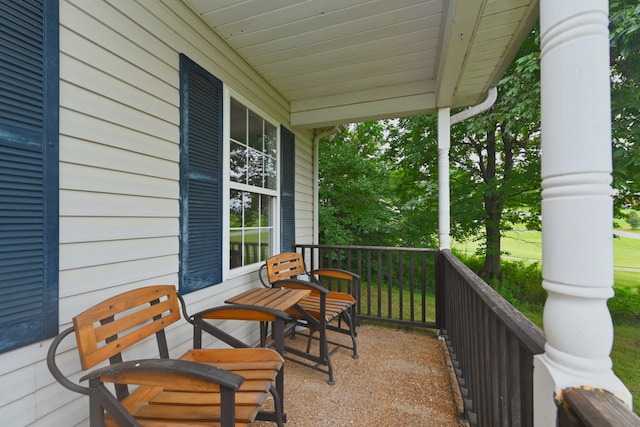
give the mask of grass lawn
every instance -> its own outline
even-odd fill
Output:
[[[611,355],[615,373],[625,384],[629,389],[633,397],[634,412],[640,415],[640,365],[637,363],[640,352],[640,334],[638,326],[632,325],[619,325],[615,327],[615,336],[613,349]]]

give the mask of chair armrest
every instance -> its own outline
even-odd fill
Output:
[[[311,291],[311,295],[316,294],[324,295],[326,296],[330,291],[315,281],[307,281],[296,279],[282,279],[272,283],[273,287],[277,287],[293,289],[303,289]]]
[[[347,301],[355,303],[356,301],[355,297],[350,293],[342,292],[329,292],[327,295],[327,299],[332,300],[340,300]]]
[[[316,276],[333,278],[341,280],[345,280],[349,281],[350,285],[350,289],[349,293],[354,297],[359,294],[357,291],[359,287],[361,278],[360,279],[360,275],[354,273],[347,270],[340,269],[336,268],[320,268],[314,270],[309,273],[312,278]]]
[[[354,273],[347,270],[335,268],[320,268],[311,271],[310,274],[337,278],[347,280],[355,280],[360,281],[360,276]]]
[[[217,390],[221,387],[233,390],[237,390],[245,380],[242,376],[211,365],[189,361],[173,359],[142,359],[119,363],[97,369],[83,376],[79,381],[94,380],[115,383],[165,387],[170,383],[172,388],[202,391]]]

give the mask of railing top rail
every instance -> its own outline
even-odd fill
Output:
[[[337,249],[360,250],[370,250],[393,251],[414,252],[437,253],[439,250],[435,248],[418,248],[396,247],[372,246],[341,245],[312,244],[297,244],[294,246],[298,248],[321,249]]]
[[[465,279],[468,284],[475,290],[486,305],[503,322],[505,326],[515,334],[532,354],[540,354],[544,352],[544,346],[545,340],[543,331],[510,304],[492,288],[448,250],[442,250],[441,253],[458,271]]]

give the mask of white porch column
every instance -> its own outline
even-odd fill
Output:
[[[439,249],[450,249],[450,207],[449,166],[450,132],[450,108],[447,107],[438,109],[438,203],[439,221],[438,225],[439,233]]]
[[[540,0],[541,39],[542,183],[543,287],[549,292],[544,310],[545,352],[534,359],[534,418],[536,426],[555,426],[556,410],[553,400],[555,392],[568,386],[587,385],[608,389],[631,405],[631,394],[613,372],[610,354],[613,342],[613,325],[606,301],[613,295],[613,249],[611,172],[612,166],[610,112],[608,13],[608,0],[559,1],[555,0]]]

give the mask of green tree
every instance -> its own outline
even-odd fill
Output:
[[[352,245],[386,245],[392,237],[394,213],[388,201],[389,188],[386,164],[380,158],[381,150],[384,140],[384,122],[367,122],[343,128],[338,134],[320,141],[319,174],[320,178],[319,195],[320,210],[319,215],[320,243]]]
[[[613,155],[613,184],[616,191],[616,213],[621,216],[620,208],[624,204],[640,200],[640,131],[640,4],[635,0],[612,0],[610,4],[610,29],[611,95]]]
[[[513,223],[527,223],[532,229],[539,226],[540,175],[539,106],[540,87],[539,78],[539,35],[535,30],[523,45],[518,57],[500,83],[497,101],[488,112],[462,122],[452,127],[450,157],[451,233],[454,238],[463,239],[473,235],[484,235],[484,274],[488,277],[500,276],[501,233]],[[427,221],[432,235],[438,231],[433,219],[437,219],[437,138],[436,117],[431,115],[407,118],[399,121],[397,129],[389,132],[390,148],[387,155],[397,159],[401,172],[397,173],[405,182],[397,185],[404,190],[397,191],[399,208],[409,223],[422,221],[427,213],[433,220]],[[420,206],[419,210],[412,211],[413,206]]]

